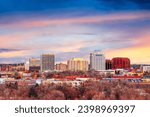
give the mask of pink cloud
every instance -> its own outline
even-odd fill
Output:
[[[8,28],[10,26],[15,27],[22,27],[26,28],[37,27],[44,27],[50,25],[63,25],[72,24],[93,23],[101,23],[111,21],[128,20],[132,20],[146,18],[150,18],[150,13],[148,12],[131,12],[127,13],[123,12],[124,13],[115,13],[103,15],[91,16],[80,17],[68,18],[64,18],[50,19],[46,18],[42,19],[30,20],[25,20],[15,23],[14,23],[10,25],[9,23],[9,26],[7,24]]]
[[[28,42],[26,41],[33,39],[31,38],[35,38],[42,35],[43,31],[38,30],[35,30],[31,31],[25,31],[19,32],[15,31],[14,33],[10,33],[2,34],[0,36],[0,42],[2,42],[4,43],[0,45],[0,48],[16,48],[14,49],[18,48],[22,48],[22,43],[24,40],[24,44],[23,45],[26,45],[27,48],[25,49],[29,49],[25,42]]]
[[[54,31],[53,28],[49,30],[35,30],[18,32],[5,34],[6,35],[0,35],[0,40],[2,43],[0,47],[1,48],[29,49],[30,50],[24,50],[12,52],[8,52],[0,53],[0,57],[12,57],[17,56],[15,57],[21,56],[34,55],[36,51],[42,49],[42,50],[46,50],[62,52],[79,52],[81,48],[83,48],[87,46],[96,44],[101,42],[94,41],[90,43],[84,42],[84,39],[78,38],[76,42],[75,39],[70,39],[70,42],[65,42],[67,41],[62,40],[62,44],[56,42],[61,40],[55,40],[57,41],[53,43],[49,42],[45,43],[35,43],[35,45],[29,44],[31,45],[27,45],[26,42],[31,39],[35,41],[37,37],[41,36],[43,33],[51,33],[61,36],[58,34],[64,34],[64,30],[71,30],[72,32],[72,27],[70,27],[70,29],[67,28],[63,30],[64,29],[60,28],[59,31],[55,29]],[[141,19],[146,18],[150,18],[150,13],[146,12],[136,12],[132,13],[126,13],[112,14],[93,16],[81,17],[73,18],[55,19],[31,20],[21,21],[13,24],[5,25],[7,27],[22,29],[25,28],[40,27],[44,27],[50,25],[55,25],[53,26],[62,25],[74,24],[91,23],[101,23],[110,21],[131,20]],[[120,56],[125,56],[130,57],[133,61],[137,62],[141,60],[141,62],[148,61],[149,61],[150,56],[149,52],[150,52],[149,42],[150,44],[150,34],[148,33],[144,33],[146,34],[142,34],[140,37],[133,39],[134,40],[130,43],[134,43],[132,47],[117,49],[113,49],[107,50],[105,51],[107,56],[107,57]],[[81,29],[75,28],[80,32]],[[115,37],[111,35],[113,38]],[[65,37],[61,38],[64,39],[64,38]],[[24,42],[24,44],[21,43]]]

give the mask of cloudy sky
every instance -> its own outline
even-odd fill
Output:
[[[105,54],[106,58],[121,57],[129,57],[132,63],[150,63],[150,0],[0,0],[0,63],[4,63],[25,62],[28,58],[33,57],[39,57],[43,53],[54,53],[56,56],[56,62],[65,61],[70,58],[77,57],[83,57],[88,59],[89,53],[95,50],[101,50]]]

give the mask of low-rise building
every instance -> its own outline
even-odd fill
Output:
[[[143,73],[144,72],[150,72],[150,65],[146,65],[148,66],[142,66]]]
[[[55,65],[55,70],[62,71],[66,71],[67,69],[67,65],[63,63],[60,63]]]

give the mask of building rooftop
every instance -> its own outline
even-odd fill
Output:
[[[85,59],[83,58],[73,58],[70,60],[79,61],[85,61]]]

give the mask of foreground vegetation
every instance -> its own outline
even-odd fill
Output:
[[[62,100],[149,100],[150,98],[150,84],[131,84],[126,82],[120,81],[109,81],[101,82],[91,81],[87,81],[78,86],[74,86],[67,84],[53,84],[41,85],[29,86],[25,85],[19,86],[17,84],[5,85],[0,85],[0,99],[15,100]]]

